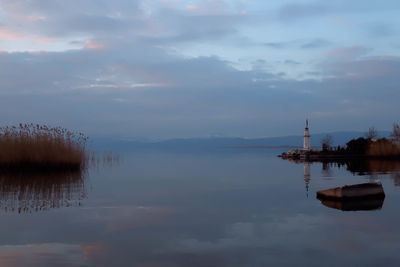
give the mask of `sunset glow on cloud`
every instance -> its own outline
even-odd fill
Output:
[[[90,49],[99,50],[106,48],[105,47],[103,44],[99,43],[97,43],[91,40],[87,40],[87,42],[86,40],[83,47],[86,49]]]
[[[19,33],[11,31],[7,29],[4,29],[0,28],[0,40],[4,40],[7,41],[12,40],[16,40],[25,39],[26,37]]]

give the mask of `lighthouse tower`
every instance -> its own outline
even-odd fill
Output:
[[[309,151],[310,149],[310,136],[308,126],[308,118],[306,121],[306,126],[304,131],[303,142],[303,150],[305,151]]]

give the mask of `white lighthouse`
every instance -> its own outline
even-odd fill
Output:
[[[305,151],[309,151],[310,149],[310,136],[308,126],[308,118],[306,121],[306,126],[304,131],[303,142],[303,150]]]

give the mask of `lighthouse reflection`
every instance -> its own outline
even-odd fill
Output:
[[[367,159],[350,159],[352,160],[344,159],[333,159],[315,160],[293,159],[288,159],[288,161],[297,164],[303,164],[303,177],[305,185],[305,189],[307,196],[311,186],[311,174],[310,170],[312,164],[321,166],[321,170],[322,176],[326,178],[333,177],[333,171],[343,169],[353,174],[366,177],[371,182],[377,181],[386,177],[393,180],[394,186],[400,186],[400,160],[389,160]]]
[[[310,163],[308,162],[303,162],[303,168],[304,172],[303,170],[304,179],[306,191],[307,198],[308,197],[309,187],[310,182],[311,178],[310,167]]]
[[[308,197],[311,186],[311,165],[313,164],[321,166],[321,173],[323,178],[335,177],[333,173],[335,169],[343,169],[355,175],[367,178],[371,182],[376,182],[382,179],[392,179],[394,186],[400,186],[400,160],[394,160],[362,159],[353,160],[355,159],[335,159],[313,160],[293,159],[289,159],[290,162],[303,165],[303,176],[305,187],[306,196]],[[331,200],[319,199],[323,205],[327,207],[344,211],[379,210],[382,208],[384,202],[384,198],[370,199],[371,198],[363,199]]]
[[[42,211],[57,208],[73,206],[80,206],[83,199],[86,198],[85,177],[85,173],[79,170],[74,171],[33,172],[18,172],[14,171],[10,172],[4,171],[0,173],[0,209],[4,212],[29,213]]]

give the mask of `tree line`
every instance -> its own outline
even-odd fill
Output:
[[[369,127],[369,128],[363,137],[356,138],[351,140],[347,142],[345,147],[338,146],[333,148],[333,137],[330,135],[326,135],[321,141],[322,152],[328,153],[333,152],[337,154],[352,154],[374,156],[385,156],[389,157],[394,156],[400,156],[400,125],[397,123],[393,123],[393,127],[389,139],[384,137],[379,139],[378,130],[374,127]]]

